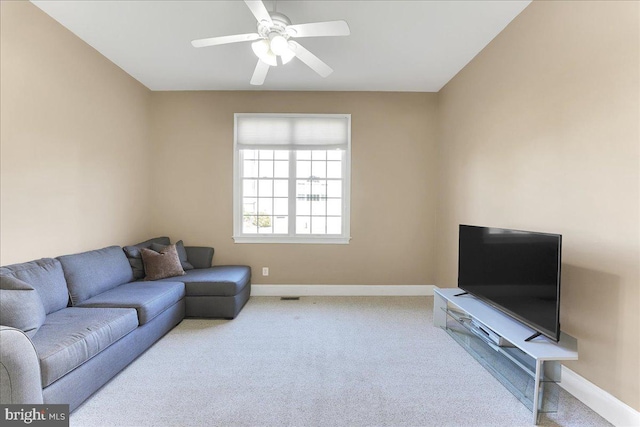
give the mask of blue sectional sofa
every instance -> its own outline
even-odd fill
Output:
[[[128,257],[120,246],[112,246],[103,249],[0,267],[0,286],[2,309],[0,331],[0,403],[68,403],[73,410],[186,317],[235,318],[248,299],[251,291],[251,269],[247,266],[212,266],[213,247],[185,247],[188,262],[194,267],[184,275],[155,281],[135,280],[134,268],[138,263],[135,257]],[[153,244],[169,244],[169,238],[161,237],[132,246],[149,247]],[[14,313],[16,304],[23,300],[25,304]]]

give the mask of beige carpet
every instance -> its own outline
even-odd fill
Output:
[[[298,301],[284,301],[271,297],[253,297],[237,318],[231,321],[186,319],[73,413],[70,420],[72,426],[449,426],[532,426],[532,414],[496,380],[443,331],[432,326],[432,297],[303,297]],[[557,414],[541,415],[541,426],[608,426],[607,422],[562,390]]]

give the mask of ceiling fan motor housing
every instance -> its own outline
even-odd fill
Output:
[[[294,36],[296,34],[291,34],[287,31],[287,27],[291,25],[290,19],[285,15],[281,13],[277,12],[269,12],[272,20],[272,24],[266,21],[260,21],[258,24],[258,32],[260,36],[266,39],[269,39],[269,35],[274,32],[282,36],[286,39],[289,39],[290,36]],[[295,33],[295,30],[291,30]]]

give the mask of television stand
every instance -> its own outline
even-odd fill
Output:
[[[558,343],[544,337],[530,341],[532,330],[521,323],[470,295],[455,297],[460,290],[456,288],[434,289],[434,309],[433,314],[434,326],[441,327],[525,405],[533,412],[533,424],[538,424],[538,413],[557,411],[558,396],[559,392],[557,382],[560,381],[561,361],[578,360],[577,340],[562,332]]]

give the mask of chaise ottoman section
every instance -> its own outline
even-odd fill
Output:
[[[185,297],[185,286],[182,282],[168,281],[163,282],[134,282],[124,284],[88,299],[75,306],[80,307],[105,308],[133,308],[137,310],[138,322],[142,326]]]
[[[135,310],[126,308],[81,308],[69,307],[47,315],[44,323],[32,338],[33,343],[40,362],[42,381],[42,386],[46,387],[84,363],[138,327],[138,322]]]
[[[179,280],[185,284],[186,317],[223,318],[231,319],[236,317],[250,297],[251,285],[251,270],[250,266],[234,265],[228,266],[219,266],[190,270],[182,276],[160,280],[159,283],[174,280]]]

